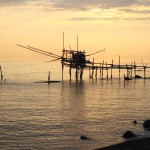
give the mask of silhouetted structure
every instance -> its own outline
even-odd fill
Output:
[[[84,70],[87,69],[89,70],[89,76],[90,78],[94,78],[94,72],[95,74],[95,78],[97,78],[98,70],[100,71],[100,78],[104,79],[104,70],[106,70],[107,74],[106,79],[107,77],[107,81],[109,77],[108,71],[111,70],[111,80],[113,77],[113,69],[118,69],[119,71],[119,79],[120,77],[121,70],[126,70],[128,75],[124,76],[124,80],[136,79],[137,78],[142,78],[142,77],[136,74],[137,70],[142,70],[144,73],[144,79],[148,79],[146,77],[146,69],[150,68],[146,65],[141,66],[137,66],[135,62],[133,66],[132,62],[129,66],[128,64],[122,65],[121,62],[120,55],[119,58],[119,63],[118,65],[113,63],[113,61],[112,59],[112,63],[104,63],[104,61],[100,63],[95,63],[93,57],[93,61],[90,61],[86,59],[86,57],[105,51],[105,49],[95,52],[91,54],[87,55],[85,51],[79,51],[78,48],[78,36],[77,39],[77,50],[72,50],[70,47],[70,50],[65,49],[64,46],[64,32],[63,35],[63,45],[62,56],[36,48],[29,46],[24,46],[17,44],[17,45],[21,47],[32,51],[44,55],[54,58],[55,59],[51,61],[56,61],[60,60],[62,65],[62,81],[63,79],[64,66],[71,68],[69,69],[70,81],[72,77],[72,69],[75,69],[75,77],[77,81],[80,78],[82,80]],[[134,72],[134,77],[133,74],[133,70]],[[143,61],[141,62],[143,63]],[[2,76],[1,77],[2,79]]]

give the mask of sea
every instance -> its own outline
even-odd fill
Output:
[[[108,72],[108,81],[106,70],[102,80],[98,72],[97,78],[89,79],[89,70],[84,70],[83,80],[75,80],[75,71],[72,69],[72,81],[69,80],[69,68],[64,67],[64,78],[62,81],[61,63],[59,62],[48,63],[42,62],[16,62],[8,61],[6,62],[0,62],[2,69],[5,81],[0,82],[0,149],[3,150],[90,150],[107,146],[126,141],[128,140],[122,137],[126,130],[132,131],[136,134],[138,138],[150,136],[150,132],[144,129],[142,123],[143,125],[144,120],[150,119],[150,79],[135,79],[125,82],[123,77],[126,72],[121,70],[121,75],[119,79],[119,70],[113,70],[113,76],[111,80],[110,75],[110,69]],[[47,81],[49,70],[51,80],[61,81],[60,82],[47,84],[42,81]],[[81,136],[85,136],[89,139],[85,140],[80,139]],[[143,72],[141,70],[138,74],[143,76]],[[146,76],[150,75],[149,71],[147,69]],[[138,124],[132,124],[135,119]]]

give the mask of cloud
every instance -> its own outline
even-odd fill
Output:
[[[150,6],[150,0],[141,0],[141,2],[140,0],[138,4],[144,6]]]
[[[127,21],[150,21],[150,17],[121,17],[123,18],[119,17],[75,17],[68,20],[73,21],[78,21],[76,22],[81,21],[79,22],[85,21],[89,21],[87,22],[93,21],[91,22],[96,21],[94,22],[99,21],[118,21],[122,20]]]
[[[42,0],[44,1],[40,0],[35,0],[37,1],[33,0],[0,0],[0,7],[14,6],[23,5],[24,6],[32,4],[33,5],[37,6],[38,3],[38,5],[41,4],[41,6],[44,6],[45,4],[48,0]]]
[[[72,21],[105,21],[103,20],[107,21],[114,20],[112,21],[119,20],[121,19],[118,17],[75,17],[70,19]]]
[[[53,7],[60,8],[64,10],[70,9],[79,10],[83,10],[85,11],[95,7],[96,8],[100,8],[107,9],[120,7],[124,8],[130,6],[150,6],[150,0],[54,0],[56,1],[51,0]]]
[[[130,18],[123,18],[123,20],[130,21],[150,21],[150,17],[134,17]]]
[[[42,5],[42,4],[46,3],[48,7],[52,7],[56,9],[65,10],[70,9],[79,10],[83,10],[85,11],[90,9],[91,8],[95,7],[99,8],[103,8],[107,9],[117,7],[126,7],[134,5],[137,5],[150,6],[150,0],[36,0],[36,1],[34,0],[0,0],[0,6],[18,5],[27,4],[31,2],[36,4],[34,5],[36,5],[37,1]]]
[[[23,4],[29,1],[30,0],[0,0],[0,6],[4,6],[17,5]]]
[[[108,1],[104,0],[55,0],[57,1],[53,2],[53,6],[59,8],[68,9],[72,9],[87,10],[93,7],[102,8],[106,8],[119,7],[123,7],[132,5],[138,2],[136,1],[138,0],[113,0],[115,1],[111,0],[106,0]]]
[[[150,10],[142,10],[128,9],[119,9],[118,11],[124,12],[127,13],[131,13],[134,14],[132,13],[139,14],[150,14]]]
[[[111,20],[122,20],[145,21],[145,20],[150,21],[149,17],[150,13],[150,0],[35,0],[0,0],[0,7],[13,6],[15,6],[22,5],[23,7],[28,6],[35,6],[37,7],[27,7],[27,11],[29,8],[33,9],[37,9],[39,11],[49,12],[52,11],[62,11],[66,10],[79,11],[83,11],[82,16],[76,16],[71,18],[67,18],[68,20],[75,21],[95,21],[102,20],[106,21]],[[131,17],[132,13],[134,16],[134,18]],[[125,19],[124,15],[125,16],[127,17]],[[97,11],[94,10],[99,10]],[[144,15],[146,14],[147,16]]]

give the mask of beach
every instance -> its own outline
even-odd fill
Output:
[[[106,147],[95,149],[98,150],[150,150],[150,137],[145,137],[147,138],[141,138],[133,140],[128,141],[121,143],[113,145]]]

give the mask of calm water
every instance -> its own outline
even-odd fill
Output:
[[[150,119],[150,80],[134,80],[127,82],[125,86],[124,85],[123,79],[118,80],[117,77],[112,80],[103,80],[98,79],[93,81],[88,79],[88,75],[85,75],[82,82],[73,80],[72,82],[68,82],[68,67],[65,71],[67,75],[64,82],[48,84],[42,83],[34,83],[35,81],[46,80],[47,78],[48,71],[51,70],[51,78],[55,80],[61,80],[61,73],[60,71],[61,67],[59,63],[54,65],[39,63],[23,63],[1,62],[5,78],[7,79],[5,83],[0,83],[0,149],[14,150],[19,149],[45,149],[47,150],[52,149],[85,150],[92,149],[109,145],[124,141],[125,140],[121,137],[126,130],[131,130],[142,136],[150,136],[149,132],[144,130],[142,126],[142,122],[147,119]],[[84,141],[80,140],[80,135],[84,135],[90,138],[90,140]],[[137,120],[140,124],[134,125],[132,124],[133,120]]]

